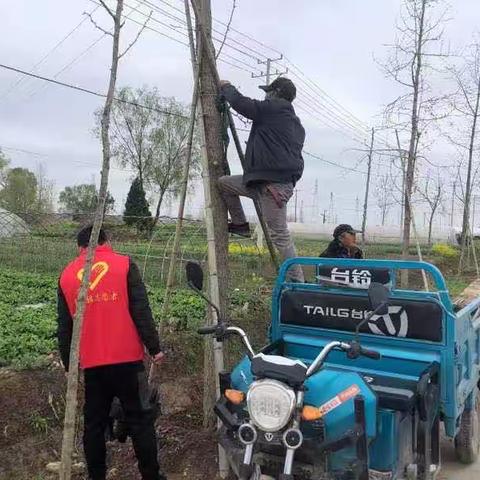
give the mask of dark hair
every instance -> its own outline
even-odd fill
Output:
[[[78,246],[84,248],[88,247],[93,227],[93,225],[89,225],[81,229],[77,236],[77,242]],[[107,235],[102,227],[99,232],[98,245],[102,245],[108,241]]]

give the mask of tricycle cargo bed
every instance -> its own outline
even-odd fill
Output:
[[[326,344],[332,340],[351,341],[355,336],[355,329],[369,312],[367,288],[374,280],[385,285],[391,290],[388,314],[374,317],[360,328],[359,337],[363,346],[381,352],[382,359],[377,361],[362,357],[353,363],[341,352],[335,351],[329,356],[328,364],[340,369],[353,370],[372,378],[391,379],[395,382],[414,382],[433,364],[439,364],[442,414],[448,436],[454,437],[459,427],[459,418],[465,408],[470,406],[480,373],[480,299],[476,299],[456,313],[444,279],[437,267],[424,262],[312,258],[296,258],[285,262],[278,277],[272,301],[271,342],[282,341],[286,355],[310,362]],[[397,279],[401,270],[424,272],[429,281],[429,291],[407,290],[400,288]],[[289,283],[286,278],[288,270],[294,264],[311,267],[316,271],[315,283]]]

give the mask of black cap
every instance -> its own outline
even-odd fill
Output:
[[[281,98],[283,98],[291,102],[295,99],[296,95],[296,88],[294,84],[290,79],[284,77],[280,77],[275,80],[269,85],[262,85],[258,87],[266,92],[277,91],[277,95]]]
[[[347,224],[339,224],[335,229],[333,233],[333,237],[335,238],[339,238],[342,234],[347,233],[353,234],[360,233],[361,233],[361,231],[355,230],[351,225]]]

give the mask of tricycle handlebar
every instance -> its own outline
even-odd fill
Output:
[[[248,337],[243,329],[237,327],[227,326],[221,322],[220,324],[201,327],[197,330],[198,333],[203,335],[212,334],[216,336],[217,341],[222,341],[228,334],[241,336],[240,337],[243,343],[247,350],[247,354],[251,360],[255,355],[255,353],[248,338]]]
[[[210,326],[205,326],[198,328],[197,333],[203,335],[212,334],[216,333],[217,329],[217,325],[212,325]]]
[[[352,359],[356,359],[360,356],[364,356],[378,361],[381,357],[380,353],[376,351],[366,349],[361,346],[359,342],[355,340],[349,343],[334,341],[327,344],[313,362],[308,369],[306,376],[309,377],[316,373],[323,364],[331,351],[337,348],[346,352],[348,357]]]
[[[358,341],[355,340],[350,343],[347,353],[348,358],[352,359],[356,359],[360,356],[362,356],[376,360],[380,360],[381,356],[379,352],[363,348]]]

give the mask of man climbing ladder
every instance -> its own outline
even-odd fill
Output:
[[[221,94],[234,110],[253,122],[245,154],[244,175],[224,176],[219,179],[219,186],[230,214],[229,232],[247,237],[251,235],[250,228],[244,213],[239,196],[256,197],[260,203],[261,211],[270,230],[272,241],[284,259],[296,256],[294,244],[287,225],[287,204],[292,196],[296,182],[301,178],[304,166],[302,151],[305,138],[305,131],[294,110],[292,103],[296,96],[296,87],[290,79],[280,77],[269,85],[259,87],[267,93],[264,101],[255,100],[242,95],[229,81],[220,81]],[[289,273],[290,280],[304,282],[303,271],[299,266],[294,266]]]

